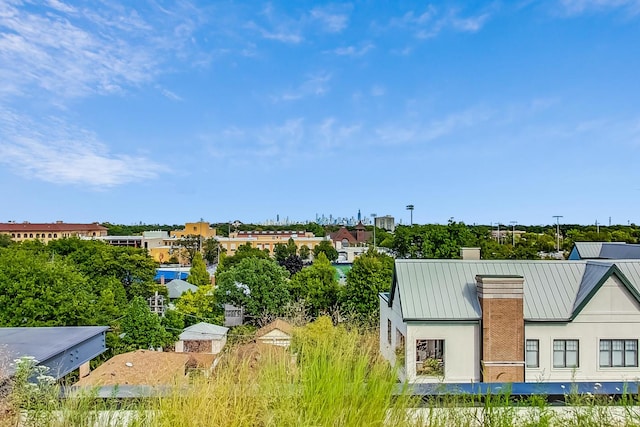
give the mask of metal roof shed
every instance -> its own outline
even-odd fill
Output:
[[[49,375],[57,379],[80,367],[80,366],[106,351],[106,344],[105,339],[108,326],[82,326],[80,327],[20,327],[0,328],[0,350],[10,362],[24,356],[33,356],[40,364],[49,367]],[[14,363],[9,363],[0,373],[0,377],[13,375],[15,368]]]

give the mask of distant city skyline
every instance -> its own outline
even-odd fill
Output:
[[[562,215],[561,223],[640,223],[640,83],[640,17],[637,0],[551,0],[544,2],[300,2],[114,1],[96,3],[85,0],[36,2],[9,1],[0,3],[0,220],[177,224],[203,217],[213,222],[235,220],[256,223],[281,215],[295,221],[313,220],[321,211],[349,219],[360,209],[363,215],[392,215],[400,223],[446,223],[450,217],[466,223],[553,224],[555,215]]]

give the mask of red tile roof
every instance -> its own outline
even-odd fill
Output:
[[[23,223],[0,223],[0,232],[27,232],[48,231],[57,232],[90,231],[107,231],[107,228],[102,226],[97,223],[82,224],[74,223],[64,223],[60,222],[54,223],[33,223],[25,222]]]

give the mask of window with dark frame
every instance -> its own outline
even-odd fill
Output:
[[[444,375],[444,340],[420,339],[416,341],[416,375]]]
[[[535,339],[526,340],[526,368],[539,368],[539,340]]]
[[[392,323],[390,319],[387,319],[387,340],[390,345],[392,342]]]
[[[579,340],[553,340],[553,368],[575,368],[579,367]]]
[[[612,339],[608,339],[606,340],[600,340],[599,351],[600,349],[599,366],[602,367],[638,367],[638,340]]]

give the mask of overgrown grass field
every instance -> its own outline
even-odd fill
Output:
[[[0,421],[2,426],[177,426],[285,426],[566,426],[640,426],[637,396],[626,396],[621,400],[583,396],[568,396],[570,406],[559,408],[550,406],[543,397],[535,397],[519,402],[504,394],[481,398],[477,396],[460,396],[422,401],[405,392],[395,393],[399,386],[393,369],[378,356],[378,337],[374,332],[362,334],[357,331],[333,327],[328,319],[322,319],[300,330],[290,350],[272,347],[240,346],[225,353],[211,375],[194,375],[189,386],[174,387],[169,396],[123,401],[93,398],[91,391],[80,397],[58,399],[59,388],[45,379],[37,386],[28,384],[25,377],[17,378],[12,393],[5,401],[5,411]]]

